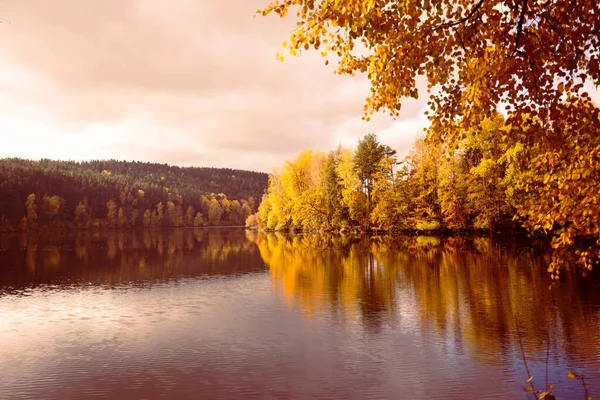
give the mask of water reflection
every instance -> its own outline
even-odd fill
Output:
[[[0,295],[42,285],[76,284],[113,285],[124,283],[136,283],[163,282],[177,278],[201,275],[227,275],[263,271],[264,265],[256,247],[247,237],[243,230],[229,231],[210,229],[175,229],[166,231],[90,232],[80,232],[73,236],[47,238],[34,235],[0,236]]]
[[[600,288],[598,275],[583,280],[577,271],[563,271],[560,283],[550,289],[552,282],[545,270],[550,256],[543,246],[521,246],[518,239],[411,237],[396,238],[382,237],[356,240],[340,237],[271,234],[255,238],[261,254],[269,268],[273,283],[285,298],[289,307],[299,309],[306,318],[316,318],[324,314],[346,326],[358,325],[376,334],[388,326],[401,326],[431,337],[433,343],[446,351],[468,354],[482,364],[499,367],[508,373],[522,366],[523,353],[530,369],[545,378],[546,364],[553,372],[551,378],[575,390],[573,382],[565,382],[564,373],[569,369],[577,369],[586,374],[589,380],[600,383]]]
[[[526,378],[523,356],[538,388],[543,389],[547,375],[560,399],[583,398],[579,383],[564,377],[569,368],[585,374],[590,397],[600,396],[600,281],[597,273],[583,280],[577,272],[562,271],[560,282],[553,287],[545,268],[549,260],[547,249],[521,239],[410,237],[353,238],[336,236],[261,234],[240,230],[176,229],[164,231],[85,233],[64,237],[0,236],[0,378],[0,398],[80,398],[79,392],[106,398],[197,398],[199,392],[210,398],[262,397],[399,398],[469,398],[512,398],[524,395],[521,388]]]

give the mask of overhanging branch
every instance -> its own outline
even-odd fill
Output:
[[[523,30],[523,25],[527,8],[528,0],[523,0],[523,4],[521,10],[521,12],[517,28],[517,32],[516,36],[515,45],[514,49],[509,58],[512,58],[517,51],[518,50],[520,38]]]
[[[441,24],[433,28],[433,32],[434,31],[441,29],[452,27],[459,25],[467,21],[480,9],[484,2],[484,0],[480,0],[466,16],[458,20]]]

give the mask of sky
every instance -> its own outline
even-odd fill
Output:
[[[367,78],[333,75],[333,65],[325,66],[323,58],[316,52],[307,52],[299,58],[287,57],[283,64],[275,59],[293,28],[295,20],[255,16],[256,10],[267,5],[269,0],[85,0],[0,0],[0,18],[10,21],[0,25],[0,157],[43,158],[77,160],[112,159],[156,162],[182,166],[226,167],[269,172],[305,148],[329,150],[340,144],[354,148],[360,137],[372,132],[402,155],[406,154],[425,125],[426,98],[406,101],[397,120],[382,112],[369,122],[361,121],[365,99],[370,93]]]

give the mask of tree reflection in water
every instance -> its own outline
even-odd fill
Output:
[[[397,324],[429,336],[443,348],[453,347],[487,365],[512,364],[524,356],[538,376],[543,376],[545,367],[558,370],[585,369],[590,380],[600,381],[600,344],[598,337],[600,322],[600,294],[597,275],[583,279],[577,271],[563,271],[560,282],[551,288],[552,282],[546,269],[551,257],[543,246],[527,247],[518,245],[516,239],[505,239],[449,237],[378,237],[355,239],[344,237],[289,235],[273,233],[254,237],[275,286],[279,288],[291,309],[297,308],[308,318],[317,318],[323,314],[335,316],[341,324],[358,325],[377,333],[387,326]]]
[[[227,276],[250,273],[268,274],[275,290],[285,301],[289,310],[311,320],[340,326],[349,334],[357,332],[367,335],[392,335],[399,329],[413,333],[445,354],[464,356],[506,372],[523,371],[523,382],[527,379],[523,363],[523,353],[539,388],[548,367],[555,384],[570,368],[585,373],[587,382],[600,382],[600,297],[598,273],[583,280],[578,271],[562,270],[560,281],[549,290],[552,283],[546,269],[551,254],[542,246],[525,246],[520,238],[507,239],[415,236],[350,238],[345,236],[266,234],[240,230],[175,229],[163,231],[80,232],[74,237],[0,236],[0,296],[23,293],[30,288],[77,285],[147,285],[190,277]]]
[[[66,284],[88,284],[113,285],[125,283],[145,284],[201,275],[231,275],[240,273],[264,271],[264,264],[254,243],[247,239],[244,231],[227,232],[213,229],[172,229],[174,230],[114,231],[105,233],[93,232],[80,232],[74,237],[58,237],[52,238],[29,235],[0,238],[0,246],[4,246],[4,251],[0,252],[0,265],[6,265],[12,268],[0,268],[0,294],[6,290],[16,291],[41,285]]]

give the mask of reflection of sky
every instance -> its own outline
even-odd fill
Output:
[[[145,288],[105,290],[92,288],[67,291],[35,292],[29,296],[10,297],[0,300],[4,315],[0,327],[0,362],[3,373],[0,379],[0,397],[14,394],[68,398],[77,398],[76,393],[116,394],[116,399],[120,396],[158,392],[189,396],[201,389],[212,394],[267,393],[323,394],[364,397],[404,393],[419,397],[433,396],[446,385],[467,388],[485,375],[485,370],[466,359],[458,359],[450,354],[439,354],[426,337],[391,325],[376,334],[331,324],[327,316],[313,321],[300,318],[297,312],[288,312],[284,302],[271,291],[270,280],[266,274],[257,273],[231,278],[192,279]],[[503,394],[507,389],[502,382],[496,382],[493,389]],[[405,309],[402,314],[416,318]]]
[[[416,300],[415,302],[414,292],[408,288],[403,288],[397,291],[396,305],[397,313],[399,320],[399,328],[404,332],[409,331],[413,332],[417,330],[419,326],[419,315]]]
[[[248,309],[242,304],[235,304],[236,294],[252,285],[253,291],[252,303],[268,301],[268,288],[258,283],[264,277],[260,274],[246,276],[231,280],[224,278],[205,280],[187,280],[177,283],[158,285],[147,289],[125,288],[110,290],[88,288],[63,292],[59,291],[35,292],[29,296],[11,297],[5,298],[0,302],[3,312],[0,328],[1,341],[0,356],[4,380],[35,380],[48,374],[75,376],[81,371],[71,371],[75,364],[84,369],[90,364],[103,366],[123,363],[135,354],[146,354],[152,358],[152,353],[160,349],[178,352],[177,347],[195,342],[201,338],[206,343],[217,342],[223,345],[229,340],[236,338],[235,331],[251,331],[258,321],[248,319]],[[232,329],[228,334],[221,329]],[[231,324],[231,317],[236,323]]]

